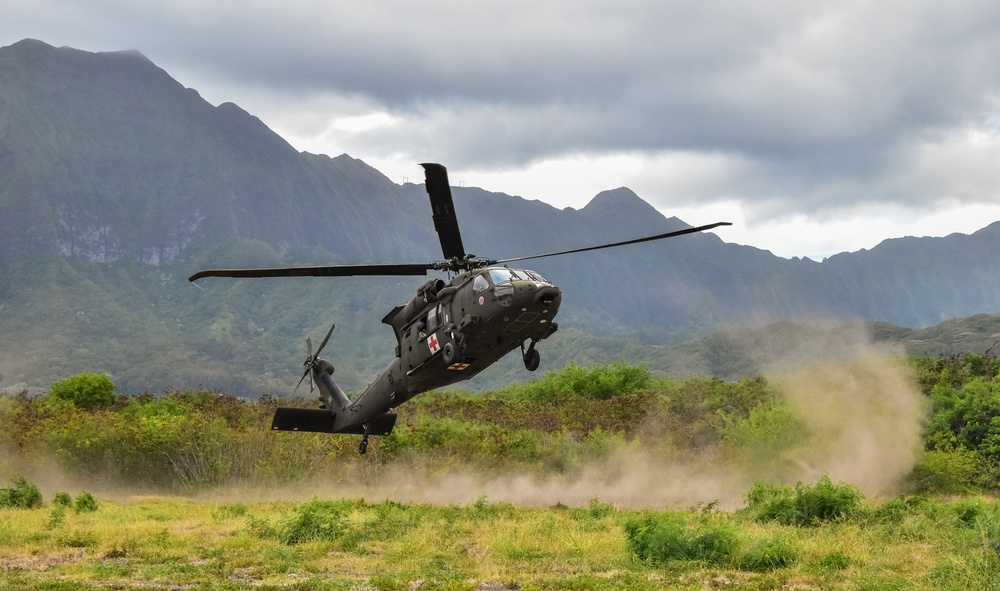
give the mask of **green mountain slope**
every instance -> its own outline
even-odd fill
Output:
[[[330,350],[345,388],[360,389],[388,361],[393,335],[378,319],[411,296],[420,279],[205,280],[198,290],[185,279],[199,268],[313,263],[426,262],[441,258],[423,185],[397,185],[359,159],[298,153],[260,120],[231,103],[213,106],[137,52],[91,53],[27,40],[0,49],[0,387],[22,382],[38,385],[84,370],[111,372],[125,392],[206,386],[248,395],[285,392],[297,379],[306,336],[321,336],[334,321],[338,327]],[[813,321],[878,321],[919,329],[956,317],[1000,311],[1000,223],[969,236],[890,240],[869,251],[840,254],[824,262],[785,260],[758,249],[728,243],[714,234],[536,261],[530,264],[563,289],[562,330],[542,349],[543,368],[632,355],[656,361],[654,353],[725,327]],[[682,220],[665,217],[625,187],[601,193],[579,211],[473,188],[455,187],[456,208],[468,252],[499,258],[555,251],[684,228]],[[684,367],[729,375],[722,342],[703,354],[687,353]],[[529,377],[514,361],[477,378],[484,384]],[[653,365],[667,371],[674,366],[660,360]]]

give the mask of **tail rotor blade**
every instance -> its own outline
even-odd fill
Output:
[[[308,374],[312,373],[308,367],[303,374],[302,377],[297,384],[294,390],[292,392],[297,391],[298,388],[305,379]],[[312,382],[311,384],[311,389],[312,387]]]
[[[316,352],[315,357],[318,357],[321,352],[328,342],[335,328],[335,324],[333,324],[324,338]]]

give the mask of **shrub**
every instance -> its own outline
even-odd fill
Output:
[[[915,498],[907,499],[903,497],[896,498],[868,508],[862,512],[863,519],[862,522],[866,524],[895,525],[902,523],[911,511],[911,506],[920,502]]]
[[[64,492],[56,492],[54,494],[52,504],[58,507],[63,507],[67,508],[73,505],[72,497],[68,493]]]
[[[906,479],[908,487],[915,493],[950,494],[964,494],[974,490],[979,468],[979,454],[963,449],[935,449],[925,453],[922,459],[913,469]]]
[[[547,373],[542,379],[527,383],[505,387],[500,391],[501,395],[514,399],[543,403],[575,395],[581,397],[604,400],[621,395],[636,392],[648,387],[652,380],[650,372],[643,365],[634,365],[621,361],[603,365],[594,364],[583,367],[571,363],[557,371]]]
[[[721,567],[732,561],[739,547],[739,539],[736,528],[726,522],[711,522],[690,528],[681,516],[666,512],[662,514],[649,515],[628,520],[624,527],[629,548],[641,559],[645,561],[664,564],[675,561],[700,561]]]
[[[295,510],[293,514],[278,524],[275,530],[279,541],[291,545],[317,540],[324,541],[334,541],[342,533],[349,507],[344,503],[332,502],[324,502],[313,498]]]
[[[12,479],[13,487],[0,489],[0,507],[30,509],[37,508],[42,506],[42,496],[37,486],[29,482],[23,477],[19,475],[15,475]]]
[[[795,507],[795,490],[788,486],[777,484],[756,481],[744,497],[748,509],[753,513],[755,520],[760,522],[769,521],[790,522],[794,521]]]
[[[79,408],[88,409],[103,408],[111,405],[115,399],[115,386],[107,374],[97,374],[85,371],[77,375],[68,377],[51,385],[50,390],[51,395],[71,402]]]
[[[974,497],[959,499],[949,505],[953,513],[957,526],[968,528],[974,528],[990,517],[990,511],[983,499]]]
[[[833,484],[825,474],[815,485],[809,486],[798,483],[794,489],[784,486],[756,482],[746,496],[747,509],[751,511],[758,522],[776,521],[784,525],[818,525],[819,523],[853,516],[859,509],[863,496],[857,488],[852,485],[841,483]]]
[[[735,457],[740,457],[757,464],[768,461],[772,462],[782,457],[782,453],[803,442],[806,437],[806,429],[802,421],[790,406],[772,399],[752,408],[745,419],[735,416],[731,416],[722,430],[723,444],[729,454]]]
[[[47,525],[48,529],[57,529],[65,525],[65,521],[66,507],[61,505],[54,505],[50,513]]]
[[[79,514],[97,511],[98,507],[96,499],[88,491],[81,491],[75,499],[73,505],[75,513]]]
[[[843,483],[833,484],[828,476],[824,475],[814,486],[804,486],[800,483],[796,485],[796,506],[806,524],[810,524],[848,517],[854,514],[860,506],[860,502],[863,496],[855,486]]]

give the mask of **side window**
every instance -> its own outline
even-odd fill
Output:
[[[440,304],[428,312],[426,324],[428,325],[426,329],[428,334],[432,333],[440,327]]]
[[[439,329],[441,325],[442,311],[442,306],[439,304],[430,310],[427,315],[419,320],[416,324],[418,331],[418,340],[422,341]],[[407,331],[407,336],[409,335],[409,331]]]
[[[481,274],[476,276],[473,283],[473,293],[478,294],[483,291],[489,288],[489,283],[484,275]]]

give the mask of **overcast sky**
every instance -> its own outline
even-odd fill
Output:
[[[716,231],[726,241],[757,246],[783,256],[821,257],[871,247],[888,237],[969,233],[1000,219],[1000,3],[994,1],[788,1],[641,0],[457,1],[206,0],[5,0],[0,25],[0,46],[26,38],[93,51],[138,50],[186,86],[197,89],[210,103],[234,102],[258,117],[300,150],[361,158],[398,182],[422,182],[419,162],[436,161],[448,166],[453,182],[579,208],[600,191],[625,185],[663,212],[696,226],[726,219],[736,225]]]

